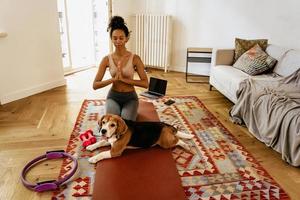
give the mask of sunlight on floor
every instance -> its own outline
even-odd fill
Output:
[[[67,94],[70,95],[79,95],[83,97],[80,99],[104,99],[106,96],[111,86],[109,85],[103,88],[96,90],[92,89],[93,82],[97,72],[98,68],[94,67],[93,68],[83,71],[69,75],[65,77],[67,82],[67,91],[73,91]],[[104,75],[104,79],[106,79],[110,78],[110,76],[108,72]],[[73,97],[69,96],[67,96],[71,98]],[[75,98],[78,99],[78,97]]]

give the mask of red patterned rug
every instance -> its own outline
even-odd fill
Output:
[[[208,110],[198,98],[191,96],[183,97],[171,97],[177,102],[169,106],[164,104],[167,98],[152,101],[158,113],[160,120],[174,125],[182,131],[191,133],[195,135],[194,139],[186,141],[192,146],[192,153],[185,151],[181,148],[177,147],[172,151],[187,199],[194,200],[224,200],[228,199],[243,200],[261,200],[290,199],[287,195],[280,187],[262,167],[236,139]],[[104,100],[85,100],[79,114],[66,151],[72,154],[77,154],[79,163],[79,170],[78,178],[68,184],[59,191],[55,191],[52,199],[71,199],[77,197],[81,199],[91,199],[94,180],[95,170],[94,166],[88,163],[87,158],[98,152],[97,151],[92,153],[84,150],[78,137],[80,133],[90,128],[96,131],[96,121],[98,116],[104,114]],[[63,176],[70,170],[70,162],[64,160],[60,175]]]

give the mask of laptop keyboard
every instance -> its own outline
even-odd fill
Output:
[[[156,99],[160,97],[161,96],[151,94],[147,92],[144,92],[139,95],[141,95],[149,98]]]

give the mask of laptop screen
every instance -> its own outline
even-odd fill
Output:
[[[166,91],[167,84],[167,80],[160,79],[152,77],[150,77],[149,90],[151,92],[157,93],[160,94],[165,95]]]

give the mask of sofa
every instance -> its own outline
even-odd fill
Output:
[[[283,155],[282,159],[294,166],[300,166],[300,51],[281,47],[274,45],[268,45],[265,52],[277,60],[275,67],[263,74],[252,76],[232,66],[235,52],[234,49],[213,49],[212,62],[209,81],[210,89],[213,87],[234,103],[229,113],[232,121],[237,124],[246,125],[250,133],[254,135],[259,140]]]
[[[235,49],[214,49],[212,57],[212,64],[210,74],[209,82],[211,91],[212,86],[215,88],[235,104],[237,100],[236,93],[239,88],[239,84],[244,80],[251,76],[242,71],[233,67],[232,66],[234,61],[234,57]],[[279,61],[282,56],[290,49],[274,45],[269,45],[266,50],[267,53],[274,58]],[[299,57],[297,58],[300,66],[300,51],[295,51]],[[290,69],[286,68],[288,74],[292,71],[297,71],[294,69],[289,70]],[[261,74],[260,77],[270,76],[270,74]],[[273,71],[276,72],[276,66]],[[291,62],[297,62],[295,61],[291,60]]]

